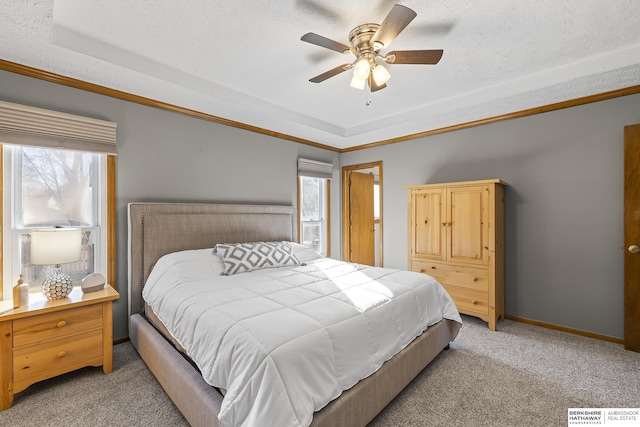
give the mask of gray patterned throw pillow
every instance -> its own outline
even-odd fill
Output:
[[[225,244],[217,244],[213,251],[221,255],[225,267],[223,275],[231,275],[258,269],[294,265],[300,265],[300,262],[292,252],[291,246],[286,242],[253,242],[251,243]]]

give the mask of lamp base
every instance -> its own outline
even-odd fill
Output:
[[[56,267],[53,274],[45,279],[42,285],[42,294],[48,299],[53,300],[66,298],[71,291],[73,286],[71,277],[62,273],[60,268]]]

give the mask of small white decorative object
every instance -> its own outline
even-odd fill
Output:
[[[74,262],[81,259],[81,253],[82,233],[81,229],[75,228],[58,228],[48,229],[35,229],[31,231],[31,264],[38,265],[55,265],[54,273],[43,282],[42,289],[43,295],[49,299],[61,299],[66,297],[71,292],[73,285],[72,280],[68,275],[61,273],[60,264]]]
[[[83,293],[92,292],[97,291],[103,288],[105,284],[105,280],[104,276],[98,273],[91,273],[82,280],[81,289]]]
[[[28,305],[29,285],[23,282],[22,275],[21,273],[19,279],[13,290],[13,307],[17,308]]]

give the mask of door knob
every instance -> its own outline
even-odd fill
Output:
[[[632,245],[628,247],[628,251],[631,253],[637,254],[635,253],[640,253],[640,246],[636,245]]]

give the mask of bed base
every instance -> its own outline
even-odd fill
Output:
[[[350,427],[365,426],[443,350],[447,347],[457,333],[460,324],[449,320],[444,320],[431,327],[369,377],[361,381],[314,415],[311,427]],[[219,427],[217,415],[221,409],[222,396],[215,388],[207,384],[197,370],[140,314],[135,314],[131,317],[130,332],[131,342],[168,395],[192,427]]]
[[[221,409],[222,396],[217,390],[205,382],[200,373],[140,314],[133,314],[130,320],[130,340],[141,357],[167,394],[192,427],[206,426],[219,427],[217,415]]]
[[[213,247],[216,243],[276,240],[296,241],[297,221],[296,209],[289,206],[181,203],[145,203],[141,202],[128,205],[129,227],[129,288],[130,338],[135,348],[179,410],[193,427],[217,427],[222,395],[213,387],[207,384],[198,371],[145,318],[142,289],[152,267],[162,255],[180,250]],[[456,337],[460,324],[444,319],[426,331],[369,377],[361,381],[314,415],[311,427],[350,427],[365,426],[423,369]]]

